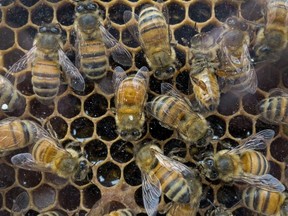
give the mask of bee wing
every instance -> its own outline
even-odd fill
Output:
[[[58,50],[59,58],[59,62],[63,69],[63,70],[69,79],[69,85],[74,89],[78,91],[83,91],[85,87],[85,83],[84,79],[77,68],[76,68],[70,60],[66,55],[62,49],[60,49]]]
[[[156,178],[152,179],[148,174],[142,173],[142,190],[144,205],[146,211],[148,215],[149,216],[155,216],[157,212],[158,205],[160,196],[161,196],[161,186],[159,180]]]
[[[15,198],[17,199],[13,200],[12,212],[19,212],[25,209],[29,205],[30,199],[28,193],[25,191],[21,193]]]
[[[137,71],[136,75],[135,73],[135,78],[139,78],[145,80],[145,85],[148,86],[149,82],[149,73],[148,73],[149,71],[147,67],[143,66]]]
[[[241,176],[238,176],[233,180],[237,181],[241,181],[249,184],[254,185],[258,187],[263,188],[270,190],[282,192],[285,190],[285,186],[276,178],[273,176],[269,174],[267,174],[260,176],[254,175],[247,173],[246,173]]]
[[[106,30],[104,26],[100,25],[100,27],[99,27],[101,32],[103,41],[108,49],[112,48],[111,49],[111,54],[114,60],[118,63],[125,66],[131,66],[132,64],[132,57],[129,51],[120,43]]]
[[[36,162],[33,157],[30,153],[21,153],[16,155],[15,155],[11,158],[11,162],[16,166],[20,168],[28,170],[35,171],[51,172],[51,171],[50,167],[45,166],[45,164],[40,162]]]
[[[265,129],[252,136],[250,136],[246,142],[242,145],[240,145],[227,152],[232,153],[240,154],[248,149],[256,149],[254,150],[262,149],[266,148],[267,142],[268,142],[274,137],[275,133],[273,130],[269,129]]]
[[[165,167],[169,169],[171,169],[177,172],[182,172],[180,173],[184,175],[182,176],[185,176],[189,174],[189,176],[194,175],[192,172],[192,170],[188,167],[180,162],[177,161],[170,158],[159,152],[155,152],[155,155],[159,162]]]
[[[122,67],[118,66],[114,69],[113,78],[114,89],[116,92],[120,84],[127,76],[125,72]]]
[[[283,89],[277,88],[273,88],[275,89],[271,89],[269,92],[269,97],[275,97],[279,96],[288,97],[288,91]]]
[[[131,12],[131,11],[125,10],[127,11],[124,11],[123,19],[128,30],[133,37],[135,41],[137,41],[143,48],[143,44],[140,41],[138,25],[138,22],[139,18],[137,14]],[[135,19],[133,20],[133,24],[127,25],[127,24],[130,20],[131,18],[132,20],[133,14]]]
[[[37,49],[36,45],[34,45],[30,50],[15,63],[10,67],[7,74],[6,73],[6,78],[9,78],[14,73],[20,72],[28,66],[28,64],[32,63],[35,59],[36,55],[35,53]],[[25,77],[26,76],[20,76],[22,77],[18,77],[18,81],[16,82],[20,83],[24,81]]]

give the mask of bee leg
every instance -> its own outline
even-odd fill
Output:
[[[219,140],[218,144],[222,146],[226,149],[232,150],[231,149],[233,148],[230,143],[226,142],[222,140]]]
[[[173,205],[173,202],[171,202],[166,204],[165,203],[164,207],[158,207],[161,209],[157,211],[161,214],[166,214],[170,209]]]
[[[181,152],[185,152],[187,151],[186,148],[173,148],[175,149],[171,149],[173,150],[169,152],[168,157],[170,157],[170,158],[178,161],[184,163],[188,162],[187,161],[186,159],[176,155],[177,154]]]

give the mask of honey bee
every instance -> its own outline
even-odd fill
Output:
[[[89,171],[90,165],[87,159],[80,153],[72,148],[76,146],[80,143],[73,142],[69,143],[65,149],[59,147],[60,144],[55,140],[49,137],[43,137],[36,142],[32,149],[32,153],[21,153],[16,155],[11,158],[11,162],[15,165],[21,168],[30,170],[48,172],[54,173],[61,177],[66,178],[72,176],[73,179],[79,181],[83,180],[86,178]]]
[[[149,113],[153,116],[160,121],[163,126],[174,129],[178,132],[179,136],[185,141],[192,143],[196,143],[197,146],[206,146],[210,142],[213,132],[205,118],[200,114],[192,111],[191,104],[186,100],[181,97],[177,91],[173,89],[172,85],[165,83],[161,83],[161,90],[164,95],[160,95],[156,97],[150,102],[148,102],[146,106]]]
[[[244,190],[242,196],[242,201],[245,207],[249,209],[262,215],[279,215],[283,216],[287,215],[288,211],[288,203],[287,194],[276,191],[273,191],[262,188],[256,187],[249,187]]]
[[[116,85],[115,94],[116,116],[115,115],[117,130],[122,139],[128,141],[132,141],[136,140],[140,138],[142,134],[142,128],[145,121],[144,106],[146,102],[147,98],[147,87],[149,83],[149,78],[148,69],[145,67],[140,68],[140,70],[133,76],[126,77],[124,70],[120,67],[115,67],[115,87]]]
[[[287,28],[288,20],[288,0],[267,0],[266,3],[265,16],[266,14],[266,22],[265,26],[262,26],[257,33],[254,49],[257,59],[257,61],[261,61],[265,60],[272,61],[277,61],[279,58],[281,53],[287,46],[287,40],[288,32]]]
[[[0,122],[0,137],[1,142],[0,147],[0,157],[5,156],[11,153],[11,151],[18,149],[23,148],[36,142],[45,133],[44,129],[40,126],[32,121],[28,120],[21,120],[17,118],[11,117],[12,118],[7,118],[1,121]]]
[[[95,80],[103,78],[106,74],[109,66],[108,52],[106,48],[111,49],[111,54],[114,60],[118,63],[125,66],[130,66],[132,63],[132,59],[131,54],[127,51],[125,47],[118,42],[105,28],[103,25],[103,21],[99,7],[97,4],[91,1],[83,1],[76,4],[75,10],[76,16],[74,24],[77,38],[76,43],[77,53],[79,64],[79,70],[85,74],[89,79]]]
[[[63,45],[61,39],[61,32],[60,28],[56,25],[52,24],[47,24],[41,26],[35,39],[32,48],[19,60],[9,69],[9,74],[21,71],[22,70],[27,67],[27,64],[31,64],[32,70],[32,80],[33,90],[36,95],[36,97],[41,103],[46,105],[52,103],[58,92],[60,84],[60,72],[61,74],[60,66],[61,66],[70,86],[74,89],[78,91],[83,91],[85,86],[84,80],[77,68],[73,64],[66,55],[62,49]],[[17,78],[19,83],[24,80],[24,76]]]
[[[274,136],[274,130],[267,129],[259,132],[255,135],[249,138],[245,143],[234,148],[230,150],[222,150],[218,152],[212,157],[207,157],[203,159],[205,160],[199,162],[202,169],[203,174],[211,180],[215,180],[219,179],[225,182],[239,181],[254,185],[276,190],[284,190],[284,187],[281,182],[268,173],[269,169],[269,163],[263,154],[253,150],[256,149],[262,149],[266,148],[267,142],[271,140]]]
[[[164,155],[161,149],[156,145],[152,143],[149,143],[136,150],[135,160],[142,173],[142,190],[145,210],[149,216],[156,214],[160,195],[163,193],[170,199],[174,202],[179,203],[185,203],[187,204],[191,202],[192,194],[191,185],[196,174],[189,168],[183,164]]]
[[[248,48],[250,43],[249,28],[248,24],[236,17],[229,17],[226,21],[226,29],[220,37],[220,50],[217,54],[221,64],[216,72],[225,88],[222,89],[223,92],[231,91],[235,92],[239,94],[246,94],[247,92],[253,94],[256,92],[258,82],[255,70],[251,62],[251,59]]]
[[[127,209],[121,209],[119,210],[110,212],[109,214],[105,214],[104,216],[132,216],[136,215],[131,211],[133,210]]]
[[[225,208],[226,207],[220,206],[216,206],[214,210],[210,211],[208,215],[211,216],[233,216],[232,212]]]
[[[155,77],[161,80],[169,79],[169,78],[173,77],[175,70],[176,56],[174,48],[171,44],[171,38],[169,26],[166,21],[165,17],[161,11],[157,7],[150,5],[148,5],[142,9],[138,17],[135,13],[134,16],[137,22],[137,26],[133,25],[126,25],[131,34],[134,36],[135,40],[139,42],[145,54],[147,62],[154,72]],[[124,11],[124,20],[127,24],[131,18],[133,14],[129,11]]]
[[[11,84],[9,80],[2,76],[0,76],[0,101],[1,109],[4,111],[12,112],[20,106],[21,108],[21,106],[26,104],[25,98],[21,95],[17,89],[16,90],[12,84]]]
[[[193,55],[192,64],[192,68],[190,72],[190,78],[193,85],[193,91],[198,102],[200,106],[205,108],[211,111],[217,108],[220,100],[220,91],[215,69],[219,64],[217,56],[217,52],[218,46],[213,36],[209,33],[201,33],[192,37],[191,41],[190,50]]]
[[[260,114],[260,119],[264,121],[265,122],[276,124],[282,123],[283,124],[288,124],[288,118],[286,110],[287,105],[288,101],[288,93],[281,89],[277,88],[276,89],[272,89],[269,93],[270,93],[269,97],[259,102],[258,106],[258,110]]]

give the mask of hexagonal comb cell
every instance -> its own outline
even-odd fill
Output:
[[[15,6],[7,11],[6,16],[6,23],[10,26],[14,28],[17,28],[25,25],[28,21],[28,10],[27,10],[24,8],[19,6]]]
[[[51,22],[53,18],[54,11],[53,8],[45,4],[39,4],[38,6],[31,11],[31,19],[33,23],[39,26],[43,23],[51,23]]]
[[[117,184],[118,184],[119,181],[121,176],[121,171],[119,167],[115,164],[111,162],[107,162],[100,166],[97,171],[97,178],[100,183],[104,186],[107,187],[111,187]]]
[[[14,42],[14,32],[9,28],[5,27],[1,27],[0,30],[0,41],[5,41],[5,43],[0,43],[0,50],[5,50],[13,46]]]

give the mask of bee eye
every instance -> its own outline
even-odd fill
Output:
[[[211,171],[209,173],[209,178],[212,180],[217,180],[218,178],[218,173],[215,169],[211,169]]]
[[[259,50],[264,53],[268,53],[272,50],[268,47],[266,46],[263,47]]]
[[[59,34],[60,32],[60,30],[58,28],[54,27],[53,27],[50,29],[51,33],[55,34]]]
[[[44,26],[39,28],[39,32],[42,33],[47,32],[47,27]]]
[[[84,161],[80,161],[79,166],[80,170],[81,170],[85,169],[87,165],[87,161],[83,160]]]
[[[140,136],[140,132],[136,130],[132,132],[132,134],[135,138],[136,137]]]
[[[160,70],[156,70],[155,72],[155,76],[160,76],[161,75],[161,71]]]
[[[121,137],[123,137],[127,136],[127,131],[121,131],[120,134]]]
[[[206,159],[205,162],[205,164],[210,168],[214,166],[214,160],[209,158],[210,159]]]
[[[166,71],[166,72],[170,74],[175,72],[175,68],[171,66],[167,68]]]
[[[83,12],[85,10],[84,5],[80,4],[82,5],[78,5],[76,8],[76,12]]]
[[[93,3],[89,3],[91,4],[88,4],[86,8],[87,8],[87,10],[95,11],[98,7],[98,5]]]

